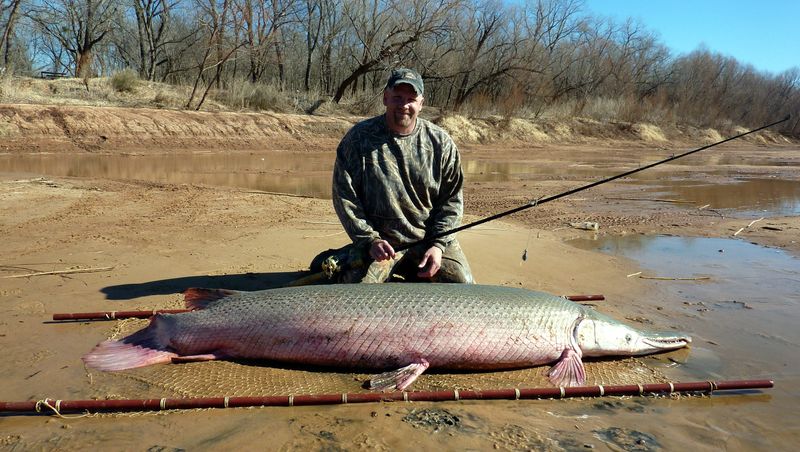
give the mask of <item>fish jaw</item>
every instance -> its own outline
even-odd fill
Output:
[[[691,338],[688,334],[680,332],[660,332],[640,330],[593,312],[592,317],[586,318],[580,322],[575,332],[578,345],[585,356],[636,356],[662,352],[682,348],[686,346],[691,342]]]

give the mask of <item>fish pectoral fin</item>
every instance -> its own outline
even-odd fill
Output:
[[[409,365],[396,370],[386,372],[371,376],[369,381],[368,389],[377,390],[385,392],[396,389],[402,391],[412,384],[430,365],[428,361],[424,359],[421,359]]]
[[[200,355],[196,355],[176,356],[172,358],[172,362],[175,363],[198,362],[216,360],[220,358],[220,357],[214,354],[202,354]]]
[[[585,381],[585,370],[579,353],[571,348],[566,348],[562,353],[558,361],[548,373],[548,377],[553,384],[566,387],[583,385]]]

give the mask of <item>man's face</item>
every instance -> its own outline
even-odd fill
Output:
[[[408,134],[413,132],[418,114],[421,111],[424,99],[423,96],[417,94],[411,85],[403,83],[384,91],[383,102],[386,107],[386,117],[388,127],[394,132],[400,134]]]

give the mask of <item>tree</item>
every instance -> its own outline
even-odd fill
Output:
[[[37,0],[30,16],[38,25],[42,31],[55,39],[65,49],[72,55],[75,66],[74,73],[76,77],[88,77],[92,75],[91,70],[95,46],[102,41],[111,30],[115,21],[118,17],[118,5],[116,1],[110,0]]]
[[[349,26],[348,33],[356,39],[351,55],[346,55],[352,65],[348,75],[340,82],[333,97],[334,102],[339,102],[348,88],[355,84],[359,78],[379,68],[381,64],[404,61],[419,41],[446,30],[448,11],[458,4],[457,0],[447,0],[440,2],[432,2],[425,0],[391,0],[384,2],[377,0],[355,0],[345,4],[344,15]]]
[[[171,19],[171,10],[178,6],[179,0],[170,1],[166,0],[131,0],[137,24],[137,38],[139,62],[139,74],[141,78],[148,80],[155,80],[157,67],[165,63],[168,57],[165,53],[165,48],[168,42],[168,32]]]
[[[3,52],[3,67],[8,69],[10,59],[12,39],[14,35],[14,28],[19,17],[19,11],[22,0],[0,0],[0,31],[2,31],[2,36],[0,36],[0,48]]]
[[[462,44],[456,52],[456,72],[452,77],[455,83],[455,97],[453,101],[453,109],[459,111],[468,99],[481,89],[485,90],[503,85],[503,79],[512,77],[512,72],[536,70],[524,63],[524,55],[519,52],[526,38],[517,27],[509,12],[504,12],[499,3],[480,3],[467,7],[466,16],[454,30]]]
[[[247,53],[249,61],[249,72],[248,77],[252,83],[256,83],[262,78],[270,60],[268,55],[272,49],[276,52],[276,59],[279,69],[279,79],[282,85],[284,78],[282,49],[280,39],[280,28],[290,20],[294,6],[294,0],[278,0],[266,1],[240,0],[237,7],[244,36],[244,48]]]
[[[303,86],[306,92],[310,90],[311,75],[314,52],[319,44],[323,21],[323,0],[306,0],[304,4],[305,8],[300,15],[299,21],[304,29],[306,57],[304,69],[304,82]]]

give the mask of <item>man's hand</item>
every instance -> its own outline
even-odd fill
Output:
[[[441,267],[442,250],[435,246],[432,246],[425,252],[419,265],[420,271],[417,276],[421,278],[431,278],[438,272]]]
[[[379,262],[382,261],[395,258],[396,254],[392,246],[388,242],[384,240],[378,239],[373,242],[369,251],[369,254],[372,259]]]

